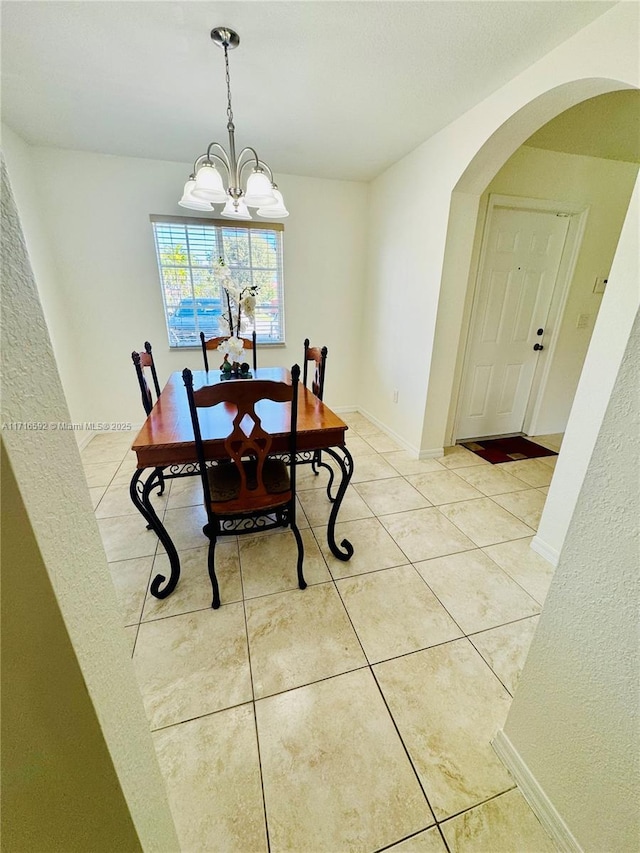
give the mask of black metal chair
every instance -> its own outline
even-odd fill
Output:
[[[309,362],[315,362],[315,370],[311,387],[313,393],[321,400],[323,399],[323,394],[327,355],[328,351],[326,346],[321,348],[309,346],[309,338],[304,340],[304,356],[303,379],[303,384],[307,387],[308,368]]]
[[[142,402],[146,415],[149,415],[154,404],[152,394],[144,374],[144,369],[149,367],[152,377],[156,395],[156,400],[160,395],[160,389],[153,357],[151,344],[146,340],[143,352],[132,351],[131,357],[136,371],[142,397]]]
[[[148,368],[152,377],[157,400],[161,393],[152,352],[152,347],[149,341],[145,341],[143,352],[133,351],[131,357],[136,371],[141,393],[143,407],[147,416],[150,414],[154,404],[152,394],[143,371]],[[159,477],[158,483],[159,487],[158,495],[163,495],[165,486],[165,480],[161,469],[157,469]],[[151,529],[151,525],[147,523],[147,529]]]
[[[298,547],[297,574],[299,589],[307,588],[303,573],[304,547],[295,519],[296,503],[296,444],[298,391],[300,368],[295,364],[291,371],[291,384],[266,380],[220,383],[193,390],[193,373],[188,369],[182,370],[189,403],[207,518],[203,531],[209,540],[208,570],[213,592],[212,608],[220,607],[220,595],[215,570],[215,546],[218,538],[227,535],[236,535],[281,527],[291,527]],[[228,418],[228,407],[235,409],[232,426],[225,439],[226,460],[207,467],[206,438],[201,433],[198,409],[215,407],[223,403],[220,416]],[[282,434],[283,421],[289,426],[286,431],[288,450],[283,453],[280,449],[276,457],[270,455],[273,443],[272,435],[264,428],[255,407],[263,400],[289,405],[290,415],[278,416],[278,433]],[[207,422],[216,424],[216,412],[207,412]]]
[[[217,348],[221,343],[227,340],[229,336],[214,337],[207,340],[203,332],[200,332],[200,337],[204,360],[205,370],[207,373],[209,371],[208,352]],[[238,339],[243,341],[245,350],[252,350],[252,358],[254,375],[257,368],[257,348],[256,333],[254,329],[251,338],[241,337]]]
[[[308,337],[304,342],[304,354],[303,383],[307,388],[308,372],[308,367],[311,362],[315,364],[311,385],[312,393],[321,400],[323,399],[326,362],[328,351],[326,346],[321,347],[310,347]],[[313,453],[311,461],[311,466],[315,476],[319,474],[319,466],[327,469],[329,473],[329,479],[326,490],[328,499],[332,502],[336,500],[331,495],[331,488],[334,477],[334,471],[329,465],[322,461],[322,452],[318,450]]]

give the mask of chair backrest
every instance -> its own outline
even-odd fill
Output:
[[[304,357],[303,384],[307,387],[308,362],[315,362],[315,369],[311,388],[315,396],[322,400],[323,396],[326,362],[328,351],[326,346],[321,348],[309,346],[309,338],[304,340]]]
[[[160,389],[153,357],[151,344],[147,341],[144,345],[144,351],[141,352],[133,351],[131,356],[136,372],[142,396],[142,403],[146,414],[149,415],[154,404],[151,392],[144,374],[144,369],[149,368],[151,372],[157,399],[160,395]]]
[[[215,349],[222,343],[227,340],[229,336],[214,337],[207,340],[203,332],[200,332],[200,337],[204,360],[205,370],[207,373],[209,371],[208,352]],[[240,337],[239,340],[243,341],[244,349],[251,349],[253,356],[253,370],[255,374],[257,367],[257,350],[256,333],[254,329],[251,338]]]
[[[240,476],[240,488],[234,504],[240,504],[248,511],[257,510],[274,502],[274,495],[267,491],[263,476],[264,463],[272,449],[273,438],[263,427],[260,417],[256,411],[256,405],[263,400],[290,404],[289,436],[289,487],[287,498],[295,497],[296,460],[297,407],[300,370],[299,365],[293,365],[291,372],[291,384],[266,380],[249,380],[205,386],[193,391],[193,374],[187,367],[183,371],[183,379],[186,387],[206,505],[209,511],[211,500],[203,438],[201,434],[198,410],[222,404],[232,405],[236,410],[231,429],[225,440],[225,450],[229,460],[226,464],[235,466]],[[255,464],[255,472],[250,483],[247,478],[246,459],[251,459]]]

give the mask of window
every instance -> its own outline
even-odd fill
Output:
[[[208,338],[220,334],[219,319],[226,310],[225,292],[216,275],[219,258],[223,259],[237,286],[258,285],[255,323],[248,322],[244,334],[253,332],[254,324],[258,343],[284,343],[282,244],[283,226],[279,223],[243,223],[237,226],[228,221],[181,217],[151,216],[152,221],[169,344],[172,348],[200,345],[200,331]]]

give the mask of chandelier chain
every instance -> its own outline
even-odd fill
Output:
[[[210,142],[205,153],[201,155],[194,161],[193,170],[184,186],[183,195],[178,204],[183,207],[211,213],[214,204],[225,204],[220,216],[235,219],[252,219],[249,207],[256,207],[258,216],[274,218],[284,218],[288,216],[282,196],[274,182],[273,174],[269,166],[261,160],[253,147],[247,145],[236,155],[234,118],[232,106],[230,72],[228,51],[236,48],[240,42],[238,34],[228,27],[219,26],[211,30],[210,37],[214,44],[224,50],[225,78],[227,93],[227,120],[228,148],[216,141]],[[226,184],[222,181],[226,171]],[[220,166],[223,170],[222,174],[217,170]]]
[[[225,66],[225,71],[227,90],[227,99],[228,97],[227,112],[228,121],[233,127],[233,115],[231,102],[230,77],[227,44],[224,44]]]

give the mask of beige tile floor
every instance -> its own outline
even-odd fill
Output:
[[[317,477],[306,467],[299,477],[299,521],[304,541],[307,591],[296,589],[295,544],[290,531],[224,539],[216,550],[223,607],[211,611],[201,499],[196,479],[173,481],[155,503],[181,553],[182,577],[174,594],[160,602],[147,591],[152,577],[168,570],[168,558],[128,499],[128,484],[134,464],[129,436],[98,435],[83,452],[88,481],[142,695],[183,851],[330,853],[390,850],[394,853],[540,853],[555,849],[491,748],[491,740],[504,722],[551,579],[552,567],[528,547],[539,520],[556,456],[492,466],[462,447],[450,448],[442,459],[415,460],[360,414],[344,415],[356,468],[336,530],[336,539],[350,538],[356,553],[348,563],[332,557],[325,540],[330,506],[325,493],[325,471]],[[539,443],[558,450],[562,436],[542,436]]]

